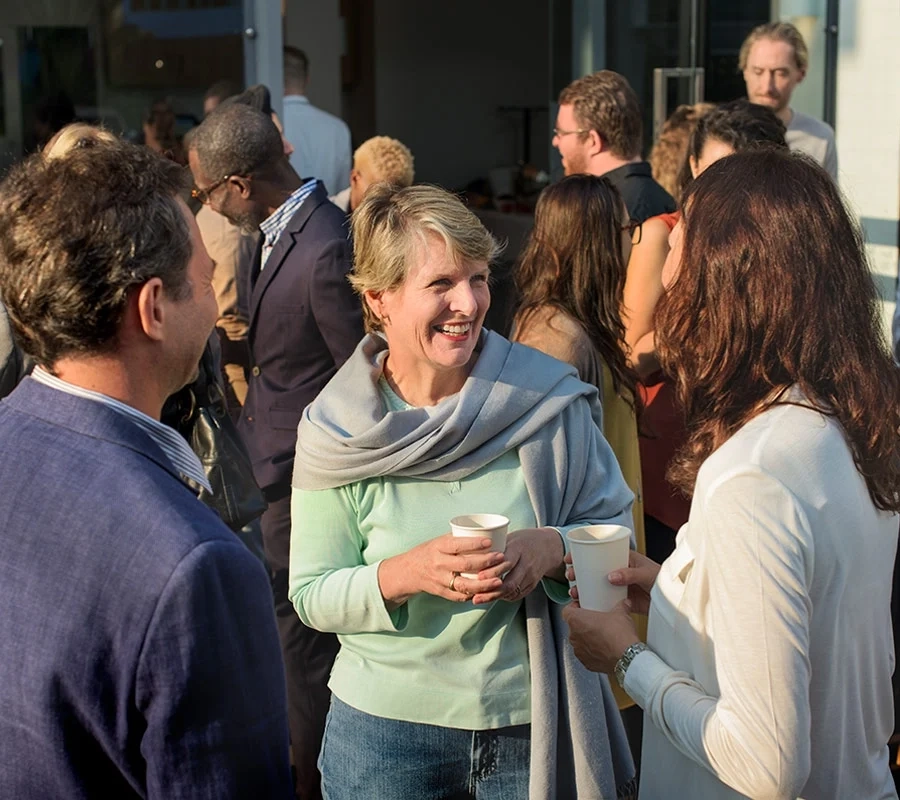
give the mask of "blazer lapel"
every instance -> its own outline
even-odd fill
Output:
[[[320,182],[313,192],[308,196],[294,216],[290,220],[275,244],[264,267],[261,267],[261,248],[254,262],[255,280],[251,280],[252,290],[249,311],[249,317],[251,328],[255,320],[261,299],[296,242],[296,237],[301,231],[316,208],[324,202],[328,202],[327,195]]]

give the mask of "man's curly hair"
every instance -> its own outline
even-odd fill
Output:
[[[629,160],[641,155],[643,130],[640,105],[637,96],[625,77],[611,70],[601,70],[573,81],[559,94],[558,105],[573,105],[576,120],[580,129],[596,131],[607,143],[612,153],[621,158]]]

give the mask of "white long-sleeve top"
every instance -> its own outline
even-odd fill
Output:
[[[645,800],[660,798],[835,798],[897,798],[889,771],[887,742],[893,730],[892,674],[894,658],[890,613],[891,582],[898,535],[898,516],[875,510],[838,423],[809,409],[787,404],[770,410],[749,422],[705,461],[699,473],[688,523],[679,532],[676,550],[663,565],[653,591],[648,638],[649,649],[634,659],[626,674],[625,689],[645,710],[640,797]]]

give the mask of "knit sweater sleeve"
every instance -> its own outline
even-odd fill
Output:
[[[692,613],[676,601],[685,581],[700,579],[694,572],[701,571],[708,581],[712,633],[718,690],[712,693],[684,672],[675,671],[649,650],[635,658],[626,673],[625,688],[674,746],[736,791],[755,798],[795,798],[802,791],[810,771],[810,699],[809,625],[812,611],[808,588],[812,557],[812,538],[802,507],[783,484],[758,469],[732,475],[713,485],[702,500],[702,514],[692,514],[690,525],[702,525],[703,554],[676,575],[662,573],[653,597],[667,607],[675,604],[678,617]]]
[[[289,597],[303,623],[309,627],[338,634],[403,630],[409,617],[405,604],[391,613],[387,611],[378,583],[378,569],[381,561],[366,565],[362,556],[363,545],[351,485],[339,488],[314,491],[293,488],[291,510],[292,523],[289,577]]]

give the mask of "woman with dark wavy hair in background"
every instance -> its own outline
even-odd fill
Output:
[[[620,314],[626,267],[633,229],[620,194],[608,179],[582,174],[567,177],[543,190],[536,206],[534,227],[516,268],[516,282],[519,299],[511,338],[573,365],[583,381],[596,385],[601,394],[603,417],[601,428],[617,459],[635,499],[633,510],[635,535],[639,549],[643,552],[643,512],[640,487],[640,461],[635,414],[635,378],[625,359],[625,330]]]
[[[572,607],[566,613],[576,654],[591,670],[614,672],[645,713],[641,798],[737,798],[897,798],[889,769],[887,742],[892,730],[891,674],[894,664],[889,606],[900,506],[900,376],[884,341],[877,293],[868,268],[862,239],[830,175],[808,158],[773,150],[730,155],[709,167],[690,187],[664,270],[665,292],[657,312],[657,342],[663,366],[673,374],[688,424],[688,440],[669,473],[674,482],[693,495],[689,521],[680,531],[675,552],[659,567],[644,561],[609,577],[615,583],[629,585],[632,608],[650,610],[648,645],[639,644],[626,603],[607,615]]]
[[[640,227],[630,225],[627,210],[617,188],[606,178],[580,174],[569,176],[543,190],[536,206],[534,228],[515,270],[519,301],[514,320],[513,339],[575,366],[581,379],[598,387],[601,397],[603,418],[600,427],[618,461],[624,478],[636,498],[632,510],[637,552],[645,553],[644,522],[639,444],[635,409],[636,379],[626,360],[625,329],[620,315],[628,256],[633,238],[640,236]],[[613,681],[612,686],[620,710],[633,709],[622,717],[636,763],[640,754],[640,719],[633,701]],[[640,635],[646,636],[646,617],[637,619]]]

